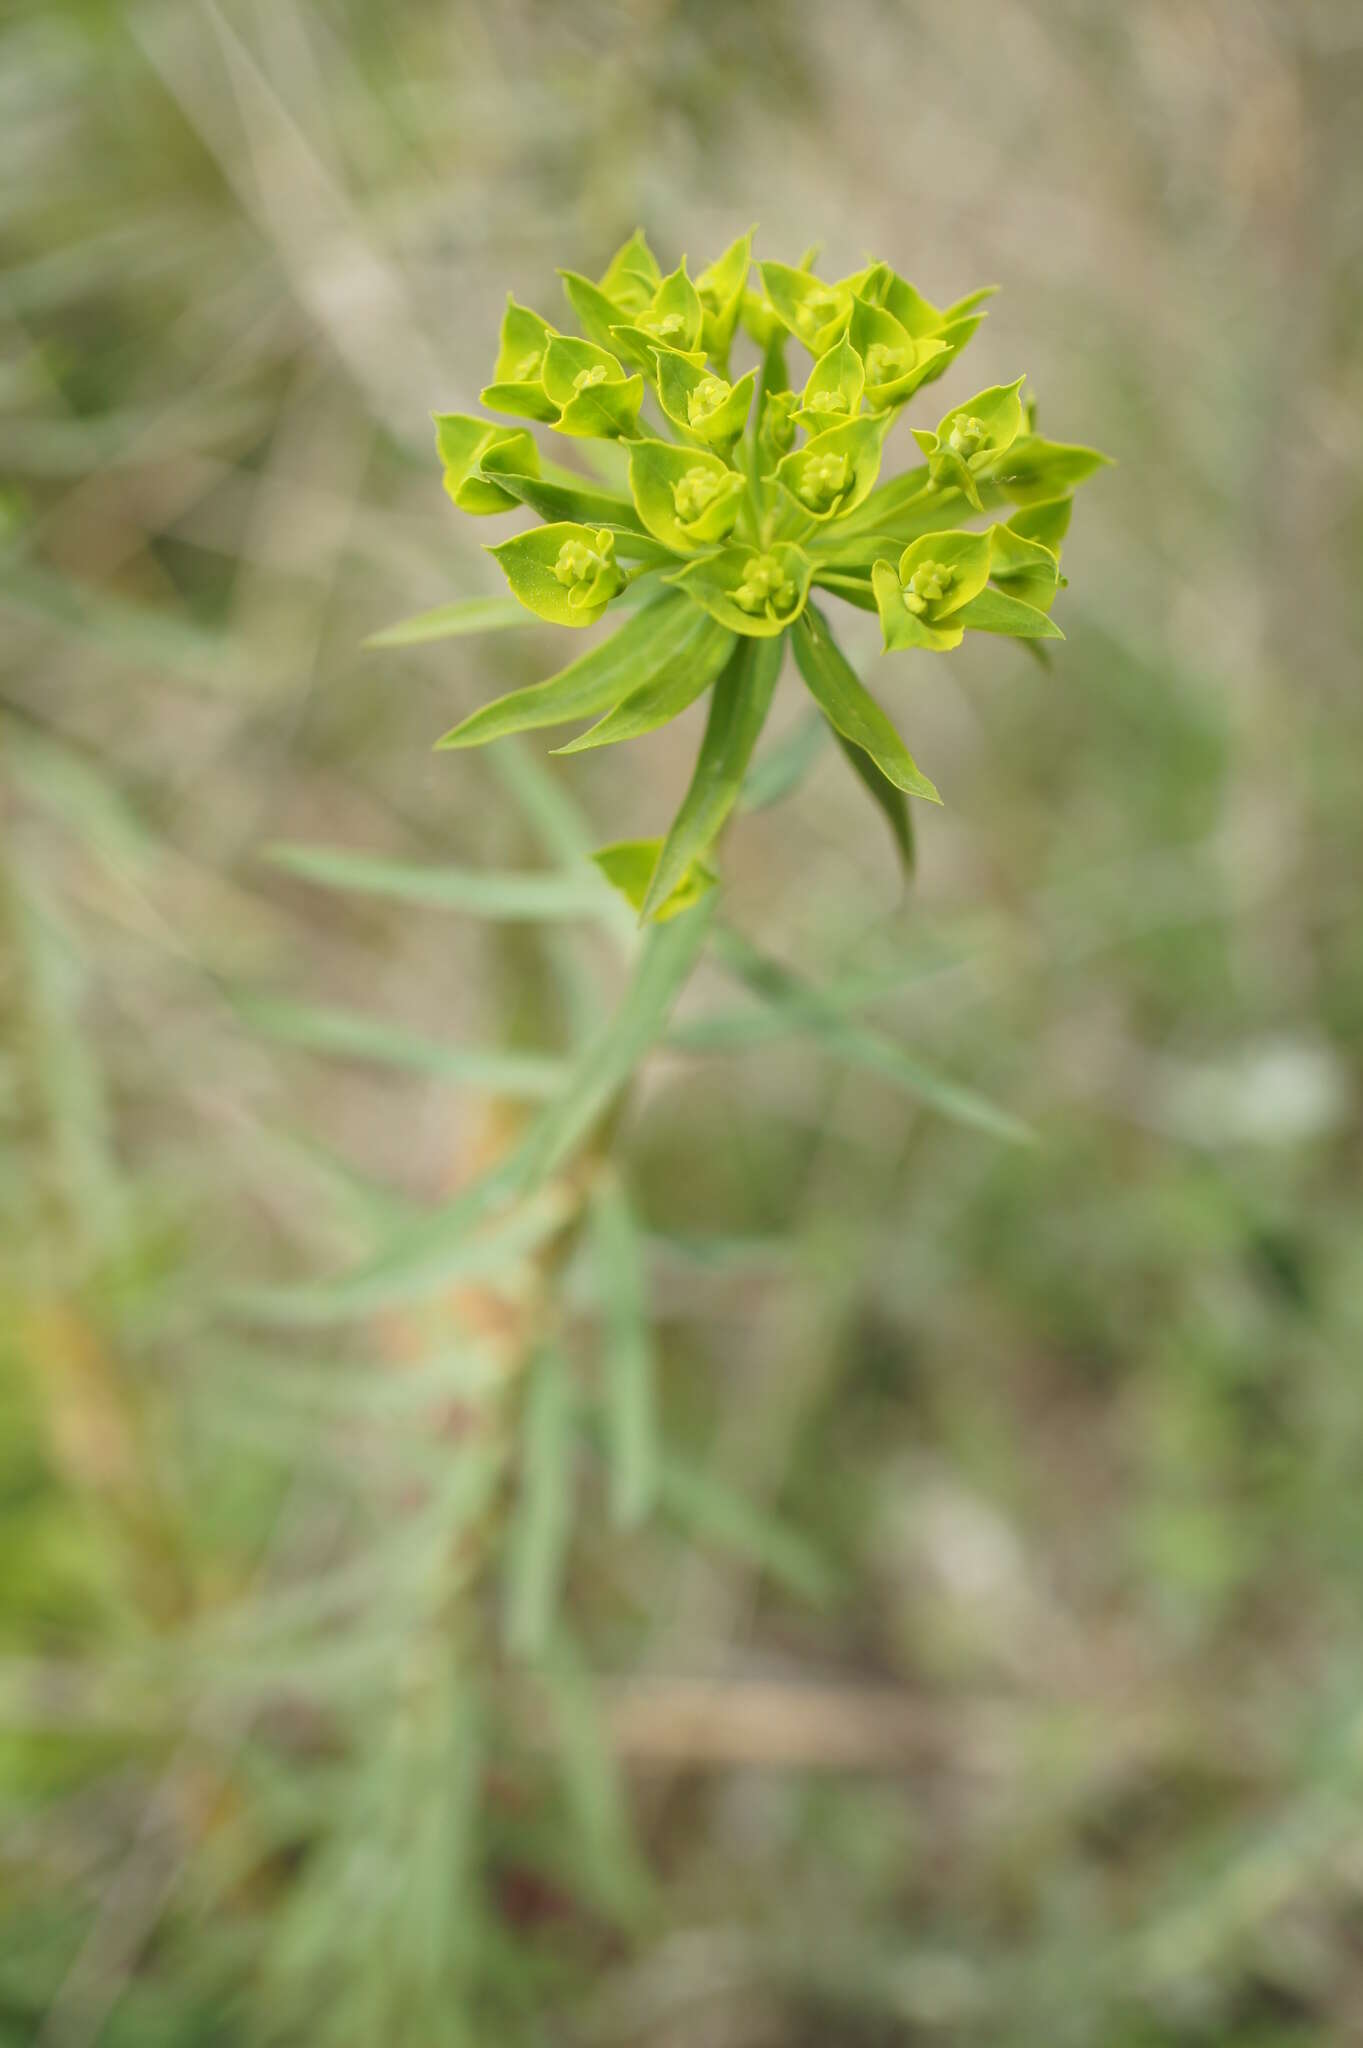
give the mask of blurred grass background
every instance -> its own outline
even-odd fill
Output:
[[[1127,2044],[1363,2042],[1363,1176],[1360,1172],[1363,523],[1363,14],[1339,0],[1019,0],[1015,3],[382,0],[41,0],[0,24],[0,1964],[0,2041],[53,2044]],[[755,219],[767,255],[823,241],[833,273],[873,250],[939,298],[1005,287],[952,395],[1028,370],[1045,431],[1118,457],[1080,502],[1052,671],[1003,642],[884,685],[946,808],[920,822],[920,881],[901,902],[882,830],[836,757],[729,834],[729,920],[910,1048],[1030,1119],[1040,1143],[1017,1149],[953,1124],[794,1029],[765,1037],[709,967],[619,1133],[622,1186],[594,1222],[620,1290],[603,1343],[656,1346],[666,1454],[658,1518],[613,1523],[594,1420],[599,1325],[576,1259],[549,1279],[531,1262],[314,1329],[268,1326],[240,1290],[343,1268],[463,1183],[555,1076],[575,1015],[619,986],[615,955],[589,926],[480,919],[313,887],[264,855],[300,839],[481,871],[534,868],[602,838],[660,830],[689,770],[688,732],[548,765],[540,748],[433,757],[428,742],[479,700],[558,665],[547,631],[366,656],[361,639],[396,616],[497,582],[441,491],[426,416],[476,398],[507,286],[553,316],[556,263],[594,272],[639,221],[665,259],[706,259]],[[568,1302],[567,1362],[525,1355],[548,1284]],[[551,1576],[550,1651],[529,1668],[503,1645],[535,1630]],[[353,1058],[319,1052],[339,1013],[368,1020]]]

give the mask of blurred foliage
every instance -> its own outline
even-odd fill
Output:
[[[1363,2039],[1363,1633],[1360,759],[1360,22],[1327,0],[687,6],[42,0],[0,26],[0,1949],[0,2043],[454,2042],[1299,2044]],[[838,760],[812,752],[790,699],[728,844],[724,932],[616,1130],[612,1169],[565,1154],[513,1232],[454,1238],[447,1220],[600,1053],[634,941],[591,889],[586,847],[667,815],[695,746],[662,732],[620,760],[430,755],[431,739],[484,697],[547,672],[540,632],[363,654],[363,637],[403,612],[497,585],[442,499],[426,413],[473,399],[506,284],[543,299],[556,260],[593,272],[639,218],[670,255],[761,223],[775,246],[815,220],[839,269],[850,222],[943,300],[990,274],[1008,289],[1008,344],[1052,402],[1047,433],[1108,419],[1120,469],[1093,487],[1060,660],[934,663],[910,723],[942,789],[909,901]],[[925,1109],[910,1059],[1004,1103],[1038,1138],[1010,1146]],[[394,863],[417,884],[337,888],[267,849],[306,841]]]

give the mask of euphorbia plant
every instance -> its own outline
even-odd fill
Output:
[[[625,623],[558,675],[479,708],[439,743],[460,748],[528,728],[592,720],[561,752],[599,746],[655,730],[709,690],[710,713],[692,783],[666,838],[603,849],[601,866],[650,921],[685,908],[709,879],[703,861],[736,799],[790,643],[800,677],[909,855],[908,796],[940,801],[886,713],[846,661],[818,599],[826,595],[878,614],[886,651],[952,651],[971,630],[1037,642],[1062,637],[1051,617],[1073,489],[1104,461],[1094,450],[1040,438],[1019,380],[975,392],[914,435],[925,462],[882,482],[884,448],[901,411],[953,364],[983,320],[984,289],[940,309],[883,261],[827,283],[807,257],[797,265],[752,261],[749,234],[691,279],[684,260],[665,276],[642,233],[634,234],[597,280],[561,273],[578,337],[509,299],[492,380],[480,395],[487,411],[601,445],[600,482],[544,461],[530,428],[457,413],[436,416],[447,490],[461,510],[485,516],[529,510],[541,521],[490,549],[520,604],[554,625],[588,627],[612,612]],[[741,334],[757,358],[745,371],[731,361]],[[811,359],[801,382],[789,359],[792,342]]]

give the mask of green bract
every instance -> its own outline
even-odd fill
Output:
[[[552,423],[559,432],[582,437],[613,438],[633,431],[643,394],[643,379],[638,375],[628,376],[616,356],[592,343],[572,337],[555,336],[548,342],[543,359],[543,388],[558,410]]]
[[[975,509],[983,509],[974,474],[997,461],[1010,448],[1023,429],[1024,415],[1020,395],[1023,377],[1012,385],[990,387],[944,416],[935,432],[914,429],[914,437],[929,460],[929,474],[935,484],[960,489]]]
[[[614,558],[614,536],[609,529],[594,530],[568,521],[545,525],[509,540],[490,550],[501,566],[516,597],[531,611],[554,623],[585,627],[600,617],[612,597],[624,587],[625,578]]]
[[[879,474],[882,444],[892,416],[887,412],[859,417],[814,435],[803,447],[790,451],[776,466],[775,480],[804,514],[822,523],[834,520],[841,514],[850,513],[870,495]]]
[[[981,322],[986,289],[939,308],[889,265],[877,262],[830,284],[812,262],[751,264],[751,233],[691,274],[684,258],[666,274],[640,231],[619,249],[597,279],[572,269],[559,272],[578,333],[564,333],[509,297],[485,406],[571,438],[622,442],[629,460],[604,462],[597,476],[543,462],[530,430],[455,411],[436,415],[437,445],[449,496],[473,515],[518,514],[543,520],[490,550],[526,611],[557,625],[593,625],[643,577],[654,601],[630,608],[624,627],[547,682],[516,690],[466,717],[443,744],[462,747],[543,724],[588,722],[559,752],[609,745],[659,728],[705,694],[711,706],[696,776],[670,833],[605,849],[601,868],[646,917],[674,916],[712,882],[703,859],[735,801],[791,640],[798,674],[910,858],[907,797],[935,801],[938,795],[840,649],[824,596],[879,614],[886,650],[952,651],[971,630],[1030,641],[1062,637],[1051,620],[1074,489],[1105,462],[1094,449],[1039,438],[1021,399],[1022,379],[978,392],[914,435],[927,462],[881,481],[885,441],[907,401],[949,367]],[[730,368],[732,352],[750,346],[758,360]],[[809,358],[792,375],[791,345]]]
[[[783,632],[799,616],[808,595],[813,564],[798,546],[778,541],[765,550],[746,545],[732,545],[698,559],[669,577],[732,632],[758,637],[773,637]]]
[[[635,505],[648,531],[678,553],[689,554],[727,539],[737,520],[745,485],[744,477],[712,452],[654,440],[642,440],[632,444],[629,479]]]
[[[539,453],[533,438],[525,429],[507,429],[470,415],[446,414],[434,416],[438,452],[443,463],[445,488],[459,509],[477,515],[487,515],[514,508],[519,501],[515,494],[492,480],[496,473],[536,477],[539,473]]]

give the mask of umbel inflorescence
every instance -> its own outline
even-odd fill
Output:
[[[908,852],[907,794],[938,800],[887,716],[844,659],[814,592],[879,614],[885,650],[951,651],[972,631],[1037,641],[1062,637],[1051,618],[1074,489],[1105,460],[1093,449],[1040,438],[1020,379],[975,393],[914,434],[923,463],[882,483],[884,444],[902,409],[948,370],[981,324],[987,288],[940,309],[883,261],[827,283],[812,264],[752,263],[749,234],[691,279],[685,260],[664,276],[642,233],[634,234],[598,280],[561,272],[578,336],[509,299],[492,380],[480,395],[488,411],[603,445],[599,483],[543,460],[531,430],[458,413],[435,416],[446,487],[458,507],[481,516],[530,510],[542,521],[491,549],[519,603],[551,623],[585,628],[612,611],[626,623],[559,675],[480,708],[440,743],[461,747],[527,728],[594,719],[563,752],[637,736],[664,724],[709,689],[710,712],[694,782],[666,839],[606,850],[602,864],[648,917],[672,914],[710,880],[702,860],[734,802],[774,691],[787,637],[805,685]],[[741,335],[757,361],[739,374],[731,361]],[[792,341],[811,359],[802,384],[788,357]]]

